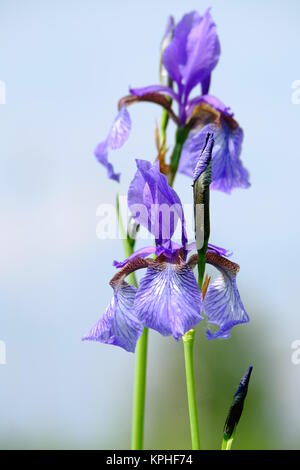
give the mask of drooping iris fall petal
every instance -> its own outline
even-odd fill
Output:
[[[213,156],[212,171],[212,189],[220,190],[229,194],[234,188],[248,188],[250,185],[249,178],[249,174],[247,170],[244,166],[240,158],[243,138],[243,130],[238,126],[233,128],[224,120],[220,126],[214,126],[215,146],[215,152]]]
[[[118,346],[130,352],[134,352],[135,350],[136,344],[144,328],[137,318],[133,306],[136,293],[136,288],[123,282],[122,284],[114,288],[114,294],[110,303],[103,316],[83,339],[84,340],[97,341]]]
[[[207,262],[211,264],[217,268],[220,274],[214,281],[210,283],[204,300],[204,310],[209,322],[216,325],[220,328],[215,332],[207,329],[207,339],[214,339],[221,338],[225,339],[229,338],[231,330],[234,326],[249,322],[249,317],[242,303],[236,283],[236,276],[239,269],[238,265],[214,253],[207,253]]]
[[[94,152],[97,159],[100,163],[106,167],[108,177],[113,180],[119,182],[120,178],[120,174],[115,172],[112,164],[108,160],[108,155],[110,150],[118,149],[124,145],[128,138],[130,133],[131,127],[131,121],[130,116],[126,108],[124,106],[119,112],[112,125],[108,135],[106,139],[98,144]]]
[[[137,293],[134,305],[137,316],[144,325],[157,331],[164,336],[173,335],[176,340],[179,340],[185,332],[196,326],[203,318],[201,314],[202,302],[202,295],[191,269],[185,264],[160,263],[148,268],[146,274],[142,279]]]
[[[195,129],[191,132],[183,147],[178,171],[189,176],[193,176],[194,169],[200,153],[205,143],[207,133],[212,133],[215,141],[212,156],[212,179],[211,188],[223,191],[229,193],[236,188],[247,188],[250,186],[249,179],[249,173],[245,168],[240,158],[243,138],[243,130],[232,120],[227,120],[222,117],[219,123],[205,125],[201,130]]]

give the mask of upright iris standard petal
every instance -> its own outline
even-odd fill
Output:
[[[221,338],[225,339],[229,338],[231,329],[236,325],[249,322],[249,317],[244,307],[239,294],[236,283],[236,275],[239,270],[239,266],[225,258],[214,253],[207,253],[207,262],[213,265],[219,270],[220,274],[214,281],[210,283],[204,301],[204,310],[209,322],[219,326],[218,331],[214,332],[207,330],[207,338],[212,339]]]
[[[122,284],[114,288],[114,294],[110,304],[102,317],[86,336],[83,337],[83,340],[97,341],[118,346],[130,352],[134,352],[138,340],[143,331],[143,327],[137,318],[133,307],[136,293],[136,288],[123,282]]]
[[[203,318],[201,314],[202,302],[202,295],[191,269],[185,264],[158,263],[148,268],[146,274],[142,279],[135,300],[135,308],[137,316],[141,322],[146,326],[153,329],[166,336],[173,335],[176,340],[180,339],[184,333],[194,327]]]
[[[207,133],[213,133],[215,142],[212,154],[212,181],[211,188],[223,191],[229,193],[236,188],[247,188],[250,186],[249,179],[249,173],[244,167],[240,158],[243,136],[243,131],[232,118],[227,119],[223,116],[219,123],[209,124],[203,127],[200,132],[196,129],[191,132],[183,148],[179,166],[179,171],[189,176],[193,176],[193,172],[200,153],[204,145]]]
[[[148,161],[141,160],[137,160],[137,171],[133,180],[130,185],[128,193],[128,205],[136,222],[147,228],[155,237],[157,244],[162,245],[169,249],[170,245],[171,239],[175,231],[178,221],[181,221],[182,231],[182,244],[185,245],[186,241],[185,228],[185,224],[182,205],[180,199],[175,191],[170,187],[166,176],[161,173],[158,160],[153,166]]]
[[[96,157],[101,164],[105,166],[107,170],[107,174],[109,178],[119,182],[120,178],[120,174],[114,172],[114,169],[112,165],[108,160],[108,155],[110,150],[118,149],[124,145],[128,138],[130,133],[131,127],[131,120],[127,110],[124,106],[119,112],[112,125],[108,135],[106,139],[98,144],[94,152]]]
[[[163,63],[172,79],[178,84],[179,92],[184,93],[185,99],[195,86],[200,83],[204,84],[205,94],[207,91],[207,84],[211,73],[219,60],[220,52],[220,45],[216,31],[215,23],[213,21],[208,9],[202,17],[196,11],[185,15],[175,28],[173,40],[164,52]]]

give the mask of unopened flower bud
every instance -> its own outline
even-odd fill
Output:
[[[233,401],[231,406],[225,423],[223,437],[223,442],[226,442],[232,439],[235,429],[240,419],[243,409],[245,399],[247,395],[249,382],[251,374],[253,368],[251,365],[243,377],[233,398]]]

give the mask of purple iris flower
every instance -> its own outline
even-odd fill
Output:
[[[194,11],[183,16],[177,25],[170,16],[162,43],[161,74],[161,84],[147,86],[142,88],[134,88],[130,90],[131,95],[119,100],[119,113],[106,140],[100,143],[95,152],[97,159],[107,168],[108,176],[118,181],[120,175],[114,173],[112,165],[108,161],[108,150],[118,148],[126,142],[130,131],[130,119],[126,107],[136,102],[143,101],[153,102],[165,108],[178,127],[182,128],[188,125],[190,133],[185,143],[178,170],[188,176],[192,175],[195,162],[195,156],[198,147],[202,145],[203,136],[209,131],[214,131],[216,144],[212,156],[212,188],[224,191],[228,193],[233,189],[239,187],[245,188],[249,186],[249,176],[240,159],[243,136],[243,131],[234,119],[229,107],[225,106],[219,99],[209,94],[211,74],[218,62],[220,54],[220,45],[215,25],[209,9],[202,15]],[[200,87],[201,92],[199,96],[191,97],[191,93],[196,87]],[[178,105],[178,115],[173,111],[172,102]]]
[[[162,93],[169,96],[177,102],[179,107],[179,123],[181,126],[185,124],[187,117],[191,112],[193,107],[200,102],[204,101],[209,89],[210,79],[211,73],[217,64],[220,56],[220,45],[216,30],[216,26],[208,9],[202,17],[198,12],[192,12],[184,15],[180,22],[174,26],[173,37],[169,45],[165,48],[162,59],[162,63],[172,81],[177,84],[177,91],[162,85],[147,86],[143,88],[130,90],[132,94],[138,96],[142,96],[149,93]],[[189,99],[191,91],[200,83],[202,90],[202,95],[201,99],[193,100]]]
[[[117,345],[128,351],[133,351],[144,327],[152,328],[165,336],[172,335],[176,340],[180,340],[183,334],[198,324],[203,318],[202,312],[203,308],[210,322],[219,325],[219,330],[215,333],[208,332],[208,338],[228,338],[232,327],[249,319],[241,303],[235,280],[237,265],[224,257],[227,251],[209,244],[206,261],[216,267],[221,273],[223,281],[217,280],[209,287],[204,301],[193,272],[197,259],[197,254],[187,260],[188,253],[195,248],[195,244],[187,245],[184,216],[180,199],[174,190],[169,186],[166,176],[161,173],[157,162],[153,165],[146,161],[138,160],[136,173],[128,191],[128,203],[137,222],[142,224],[155,235],[156,246],[143,248],[139,250],[122,263],[113,263],[120,269],[110,282],[114,292],[111,303],[100,320],[83,339]],[[140,269],[147,269],[137,288],[128,285],[125,280],[128,275]],[[174,243],[171,238],[179,221],[181,225],[181,245]],[[157,255],[156,259],[148,258],[153,252]],[[159,206],[165,207],[160,217]],[[159,226],[158,232],[154,228],[153,221]],[[168,230],[169,238],[163,235],[164,230]],[[135,210],[144,206],[144,210]]]

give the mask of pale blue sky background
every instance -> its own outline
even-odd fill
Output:
[[[300,106],[291,104],[292,82],[300,77],[299,52],[300,3],[295,0],[234,1],[154,0],[150,3],[145,1],[2,0],[0,8],[0,79],[7,83],[7,104],[0,107],[0,338],[7,344],[7,366],[0,366],[0,447],[108,447],[129,446],[130,415],[134,356],[109,346],[81,343],[80,338],[104,311],[112,292],[107,283],[113,272],[112,259],[123,257],[120,241],[99,241],[96,237],[96,208],[101,203],[114,202],[116,189],[123,195],[134,172],[134,157],[154,159],[153,131],[155,119],[160,119],[160,109],[147,104],[132,108],[133,132],[128,144],[111,158],[122,173],[122,185],[107,181],[104,171],[93,158],[94,145],[106,135],[115,113],[118,99],[126,93],[130,85],[141,86],[157,82],[159,45],[168,14],[173,13],[177,19],[192,9],[204,10],[211,4],[222,47],[222,56],[213,76],[211,92],[231,106],[245,131],[243,159],[251,174],[252,189],[236,191],[231,197],[217,192],[212,195],[212,242],[233,249],[235,258],[241,266],[239,285],[251,318],[251,324],[242,333],[265,360],[254,363],[258,374],[265,377],[273,399],[266,397],[262,407],[265,421],[276,414],[281,427],[279,441],[282,446],[298,446],[300,367],[290,364],[291,342],[300,338],[299,292],[299,136]],[[158,368],[163,352],[178,354],[182,346],[153,333],[150,342],[149,400],[159,396],[165,371]],[[182,176],[176,181],[176,188],[185,204],[191,199],[190,180]],[[232,384],[239,380],[239,369]],[[260,306],[251,310],[250,305]]]

